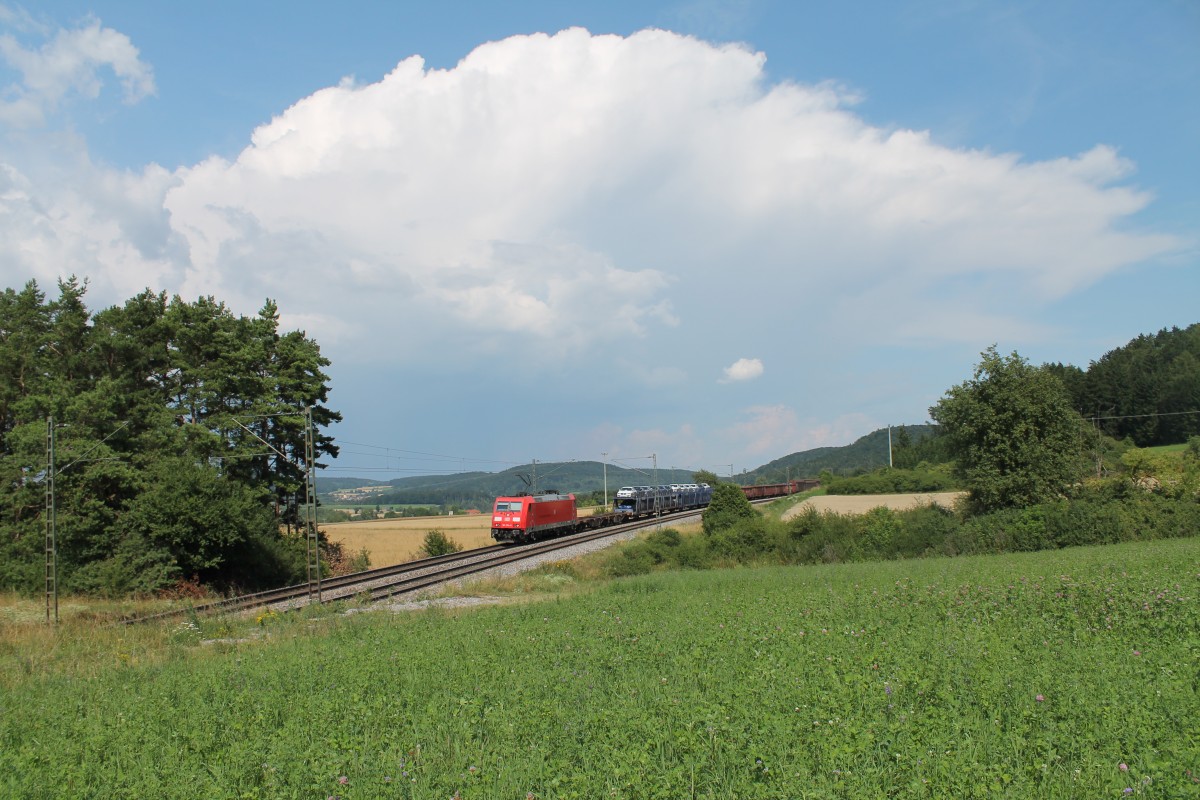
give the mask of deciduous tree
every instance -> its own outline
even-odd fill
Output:
[[[969,491],[972,503],[979,511],[1024,506],[1053,498],[1081,474],[1081,444],[1082,418],[1072,409],[1070,399],[1060,379],[1049,369],[1032,366],[1015,352],[1008,356],[1001,356],[994,345],[983,353],[972,379],[948,390],[943,398],[929,412],[942,427],[955,460],[955,470]]]

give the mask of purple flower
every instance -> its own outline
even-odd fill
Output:
[[[349,781],[348,777],[344,775],[337,777],[337,783],[340,785],[348,785]]]
[[[1038,702],[1044,702],[1045,698],[1042,694],[1037,694],[1034,699]]]
[[[1127,764],[1123,762],[1119,764],[1119,770],[1123,772],[1127,772],[1129,768]]]

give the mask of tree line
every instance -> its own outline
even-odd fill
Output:
[[[1054,364],[1048,366],[1062,381],[1069,395],[1072,406],[1108,436],[1130,440],[1139,447],[1181,443],[1200,434],[1200,359],[1200,322],[1182,329],[1175,327],[1137,337],[1125,345],[1108,352],[1084,370],[1074,366]]]
[[[255,317],[235,315],[224,303],[207,296],[191,302],[146,290],[122,304],[91,313],[84,302],[87,285],[73,277],[58,283],[58,296],[50,300],[34,281],[0,294],[0,589],[35,590],[43,583],[49,419],[53,419],[58,585],[70,591],[116,594],[161,589],[185,578],[216,586],[256,587],[297,579],[305,570],[304,542],[297,532],[297,505],[305,502],[305,410],[310,408],[315,431],[314,460],[338,454],[332,438],[322,430],[342,417],[328,407],[328,363],[316,342],[299,331],[280,333],[278,307],[269,299]]]

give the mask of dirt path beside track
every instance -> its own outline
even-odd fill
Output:
[[[787,520],[802,513],[811,506],[819,512],[830,511],[841,514],[860,514],[881,506],[894,510],[902,510],[933,503],[950,508],[965,493],[961,492],[937,492],[929,493],[866,495],[826,495],[809,498],[783,514],[782,519]]]

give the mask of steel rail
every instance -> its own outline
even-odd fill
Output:
[[[310,593],[309,584],[303,583],[226,598],[180,609],[175,609],[148,615],[130,616],[117,621],[121,624],[127,624],[169,619],[188,614],[206,614],[222,611],[243,610],[304,597]],[[322,580],[322,594],[392,576],[401,573],[424,569],[451,562],[469,559],[507,548],[501,544],[484,547],[328,578]]]

